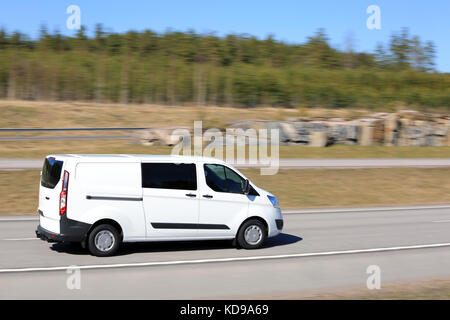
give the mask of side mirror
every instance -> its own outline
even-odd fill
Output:
[[[249,181],[247,178],[244,182],[242,189],[242,190],[245,195],[249,194],[250,190],[250,186]]]

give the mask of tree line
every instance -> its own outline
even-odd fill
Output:
[[[231,34],[221,37],[214,34],[200,34],[193,31],[171,31],[157,33],[150,30],[121,33],[107,32],[101,25],[97,25],[93,36],[88,36],[85,27],[81,27],[75,36],[65,36],[56,31],[52,33],[42,26],[38,39],[32,39],[18,31],[10,33],[0,29],[0,98],[36,100],[77,100],[103,102],[216,105],[243,106],[248,107],[260,105],[316,107],[383,107],[397,102],[420,107],[433,107],[448,108],[450,104],[450,75],[435,71],[435,46],[431,41],[423,42],[416,36],[411,36],[407,28],[393,34],[387,44],[379,44],[373,53],[355,52],[350,38],[344,49],[334,48],[324,30],[320,29],[303,43],[293,44],[277,41],[272,35],[262,40],[247,34]]]

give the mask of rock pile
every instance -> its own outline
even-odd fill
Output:
[[[321,147],[338,144],[371,146],[375,145],[398,146],[450,146],[450,116],[431,114],[425,114],[410,110],[405,110],[397,113],[380,113],[372,114],[360,119],[347,119],[339,118],[325,119],[301,118],[288,121],[275,121],[243,120],[231,122],[230,127],[246,129],[251,128],[260,128],[264,126],[268,129],[280,129],[280,145],[301,145]]]
[[[228,128],[219,128],[225,135],[225,129],[234,135],[249,135],[245,131],[249,129],[279,129],[279,145],[299,145],[321,147],[337,144],[371,146],[377,145],[396,146],[450,146],[450,115],[426,114],[411,110],[404,110],[397,113],[376,113],[357,119],[331,118],[332,119],[303,117],[284,121],[245,120],[239,120],[229,123]],[[184,127],[166,127],[162,128],[152,128],[138,132],[136,138],[144,145],[161,145],[172,146],[176,144],[182,139],[188,141],[189,137],[184,138],[173,134],[175,129],[183,129],[184,132],[192,134],[192,129]]]

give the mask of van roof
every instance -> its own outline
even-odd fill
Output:
[[[71,159],[76,160],[83,161],[83,160],[99,162],[111,160],[115,161],[126,162],[134,162],[151,161],[153,160],[158,161],[181,162],[202,162],[209,161],[217,163],[221,163],[225,162],[217,158],[198,156],[168,155],[155,155],[133,154],[53,154],[46,157],[54,157],[59,160],[67,160]]]

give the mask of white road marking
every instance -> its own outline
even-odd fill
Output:
[[[305,253],[264,256],[240,257],[221,258],[209,259],[187,260],[165,261],[134,263],[114,264],[92,265],[86,265],[78,266],[79,269],[106,269],[115,268],[138,267],[161,266],[192,264],[217,263],[224,262],[246,261],[265,260],[292,258],[311,257],[337,255],[364,253],[383,252],[406,250],[445,247],[450,247],[450,243],[439,243],[437,244],[429,244],[405,246],[389,247],[350,250],[336,251]],[[40,267],[20,268],[0,269],[0,273],[34,272],[35,271],[59,271],[66,270],[69,268],[73,268],[73,266],[58,266],[54,267]]]
[[[434,221],[431,222],[435,223],[443,223],[450,222],[450,220],[438,220]]]
[[[35,237],[33,238],[16,238],[4,239],[0,239],[2,241],[20,241],[35,240],[40,240],[40,239]]]
[[[0,217],[0,222],[4,222],[19,221],[39,221],[39,217],[22,217],[12,218]]]
[[[438,209],[450,209],[450,205],[440,205],[418,206],[386,207],[377,207],[355,208],[340,208],[318,209],[300,209],[282,210],[282,214],[293,214],[314,213],[335,213],[358,212],[366,212],[389,211],[393,211],[416,210],[424,210],[431,209],[429,210]]]

